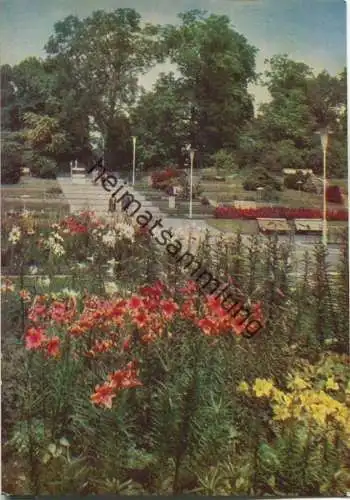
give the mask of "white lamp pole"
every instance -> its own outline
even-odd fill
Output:
[[[323,245],[327,246],[327,210],[326,189],[327,185],[326,172],[326,165],[327,155],[328,139],[329,133],[326,128],[320,131],[320,136],[323,154],[323,216],[322,237]]]
[[[132,181],[132,185],[136,184],[135,183],[135,176],[136,158],[136,136],[132,136],[133,142],[133,166]]]
[[[189,212],[189,218],[192,219],[192,205],[193,187],[193,166],[195,154],[195,150],[191,148],[190,153],[190,193]]]

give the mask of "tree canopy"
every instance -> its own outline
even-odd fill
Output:
[[[226,164],[251,169],[262,166],[278,172],[287,167],[320,169],[322,162],[320,142],[316,132],[325,127],[332,131],[329,147],[329,173],[340,177],[346,173],[347,116],[346,101],[346,69],[337,75],[331,75],[325,70],[317,74],[305,63],[291,60],[288,55],[278,54],[266,61],[266,71],[258,81],[268,89],[271,99],[254,111],[254,99],[249,85],[258,82],[255,60],[258,49],[233,27],[229,17],[193,10],[179,14],[178,24],[161,26],[145,23],[135,9],[127,8],[108,12],[97,10],[83,20],[71,15],[56,23],[46,46],[47,56],[43,59],[30,57],[13,66],[5,65],[1,68],[2,127],[4,131],[23,133],[27,145],[35,154],[52,158],[60,165],[67,165],[74,157],[86,163],[92,155],[91,122],[103,138],[106,162],[117,169],[129,168],[132,155],[132,134],[137,136],[137,160],[147,168],[183,162],[183,145],[190,144],[199,151],[204,162],[209,165],[220,150],[233,157]],[[170,62],[175,70],[160,74],[150,91],[141,88],[142,76],[159,63]]]

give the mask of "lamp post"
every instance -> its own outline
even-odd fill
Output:
[[[190,150],[190,191],[189,210],[189,218],[192,219],[192,206],[193,188],[193,168],[195,153],[196,150],[192,148]]]
[[[326,187],[326,165],[327,157],[328,139],[330,131],[326,127],[318,132],[320,136],[321,143],[323,155],[323,213],[322,236],[322,241],[325,246],[327,245],[327,218]]]
[[[132,136],[133,144],[133,164],[132,181],[132,185],[136,184],[135,183],[135,175],[136,157],[136,136]]]

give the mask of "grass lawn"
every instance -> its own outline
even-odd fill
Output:
[[[258,224],[256,220],[245,220],[241,219],[237,220],[219,219],[209,219],[205,222],[210,226],[223,232],[237,233],[239,230],[242,234],[251,235],[259,234]],[[341,236],[349,225],[346,221],[328,221],[328,237],[329,243],[335,243],[339,242]]]
[[[338,185],[342,188],[343,188],[346,193],[348,193],[348,179],[331,179],[330,181],[330,185]]]
[[[267,205],[275,204],[293,208],[322,208],[323,199],[322,194],[318,195],[313,193],[300,192],[296,190],[286,189],[278,193],[279,199],[272,202],[266,201],[260,201],[258,198],[258,193],[253,191],[246,191],[242,186],[248,172],[239,172],[232,175],[225,175],[223,172],[219,173],[214,171],[214,169],[204,169],[201,175],[223,175],[227,178],[225,182],[213,181],[201,181],[200,183],[203,190],[202,196],[204,196],[219,203],[232,203],[236,200],[258,202]],[[347,179],[330,179],[330,185],[339,185],[347,192]],[[150,189],[147,183],[147,176],[135,184],[135,188],[140,190],[145,189]],[[347,199],[344,205],[329,203],[328,208],[333,210],[337,210],[346,208],[348,204]]]
[[[44,179],[35,177],[27,176],[22,176],[19,182],[15,184],[5,184],[1,186],[1,189],[9,190],[18,188],[22,188],[35,189],[40,191],[44,191],[49,188],[53,187],[60,188],[58,181],[55,179]]]
[[[258,234],[258,225],[256,220],[236,220],[214,219],[207,219],[207,224],[221,231],[226,232],[230,232],[235,233],[239,231],[243,234],[249,234],[251,235]]]
[[[225,203],[229,203],[236,200],[245,201],[259,201],[257,192],[251,191],[246,191],[243,187],[243,183],[247,173],[240,172],[233,179],[226,175],[226,182],[202,181],[201,184],[204,190],[203,195],[218,202]],[[300,192],[296,190],[286,189],[278,193],[279,199],[272,203],[295,208],[303,207],[314,208],[321,208],[323,196],[311,193]],[[339,185],[347,191],[347,179],[330,179],[330,185]],[[328,204],[330,209],[341,209],[347,206],[347,202],[345,205],[332,204]],[[264,202],[268,205],[272,202]],[[207,174],[205,170],[204,175]]]
[[[44,179],[29,177],[22,177],[19,183],[11,185],[1,185],[1,207],[2,213],[11,210],[22,210],[24,202],[27,209],[31,210],[58,213],[63,215],[69,211],[69,206],[63,194],[58,192],[60,187],[58,181],[53,179]],[[53,189],[58,191],[56,193],[49,192]],[[27,195],[25,199],[20,198],[23,195]]]

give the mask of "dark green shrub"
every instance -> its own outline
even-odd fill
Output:
[[[221,149],[220,149],[213,155],[212,156],[213,167],[217,169],[218,170],[222,170],[229,173],[238,170],[238,167],[236,163],[233,155],[229,150]]]
[[[244,189],[248,191],[253,191],[257,189],[261,184],[256,181],[257,180],[250,179],[246,179],[243,184]]]
[[[243,184],[243,189],[250,191],[256,191],[259,186],[265,188],[269,187],[280,192],[283,188],[282,183],[275,177],[268,172],[268,170],[262,167],[257,167],[251,172]]]
[[[284,185],[287,189],[300,190],[298,189],[303,190],[303,186],[304,186],[309,177],[309,174],[303,174],[303,172],[299,170],[294,174],[288,175],[285,176],[284,181]]]
[[[21,143],[11,139],[10,136],[3,138],[2,152],[1,159],[1,184],[15,184],[19,182],[21,173],[23,146]]]
[[[55,179],[57,172],[57,163],[53,160],[47,157],[41,156],[33,156],[31,170],[32,175],[36,177],[44,178],[49,179]]]

